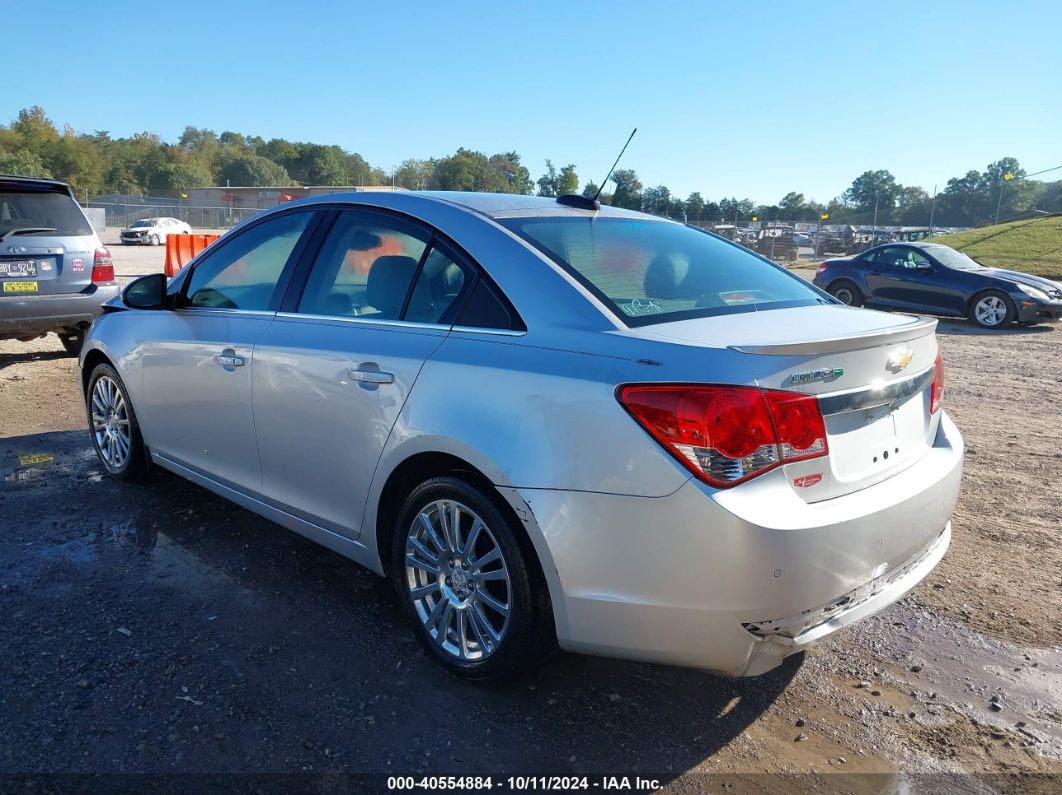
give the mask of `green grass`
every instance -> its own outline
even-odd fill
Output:
[[[1062,279],[1062,215],[985,227],[951,235],[933,238],[930,242],[943,244],[962,251],[986,265],[1025,272],[1057,280]]]

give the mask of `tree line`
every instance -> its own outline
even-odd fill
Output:
[[[558,168],[547,158],[545,171],[536,181],[515,150],[491,155],[463,148],[446,157],[406,160],[389,172],[338,146],[302,142],[187,127],[176,143],[167,143],[150,131],[113,139],[107,130],[80,134],[68,125],[60,131],[41,107],[36,106],[21,110],[8,126],[0,125],[0,173],[57,178],[72,185],[79,198],[109,193],[175,195],[199,186],[394,185],[409,189],[482,191],[553,196],[579,192],[580,181],[573,163]],[[602,202],[698,224],[765,222],[816,222],[826,213],[830,223],[927,225],[976,226],[998,217],[1006,218],[1035,209],[1062,212],[1062,181],[1047,183],[1029,179],[1017,160],[1007,156],[980,170],[950,179],[935,198],[921,186],[902,186],[888,170],[869,170],[857,177],[846,191],[824,203],[792,190],[774,204],[758,204],[748,198],[726,197],[712,201],[697,191],[682,199],[664,185],[645,187],[633,169],[616,169],[601,193]],[[592,197],[600,186],[586,181],[581,193]]]

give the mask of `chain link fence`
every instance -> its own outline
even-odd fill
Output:
[[[173,217],[185,222],[194,228],[225,230],[262,211],[256,207],[222,206],[192,206],[182,201],[165,197],[115,196],[105,198],[100,197],[87,201],[85,207],[104,209],[107,226],[125,228],[137,220],[157,217]]]

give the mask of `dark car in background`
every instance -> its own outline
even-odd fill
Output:
[[[969,256],[944,245],[926,242],[882,244],[853,257],[828,260],[819,266],[812,282],[845,304],[922,312],[945,316],[966,317],[983,328],[1003,329],[1015,322],[1029,326],[1045,320],[1062,320],[1062,284],[1030,274],[984,266]]]
[[[101,310],[102,304],[118,295],[119,291],[109,251],[103,245],[66,184],[50,180],[0,175],[0,339],[30,340],[53,331],[59,336],[65,349],[74,356],[80,352],[85,332]]]

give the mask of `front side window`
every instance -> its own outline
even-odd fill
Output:
[[[880,252],[877,259],[877,263],[890,267],[906,270],[913,270],[923,267],[927,267],[931,264],[926,257],[914,249],[906,247],[887,247]]]
[[[285,266],[315,212],[308,211],[282,215],[260,223],[243,232],[198,263],[189,280],[187,292],[188,304],[194,307],[252,310],[264,311],[270,309],[273,295]]]
[[[428,236],[416,228],[369,213],[345,211],[340,213],[312,267],[297,311],[301,313],[345,317],[364,317],[379,320],[400,320],[405,302],[428,244]]]
[[[724,240],[682,225],[649,219],[552,217],[504,219],[501,223],[539,249],[587,286],[618,314],[628,326],[636,326],[706,316],[814,304],[824,299],[803,280]]]

